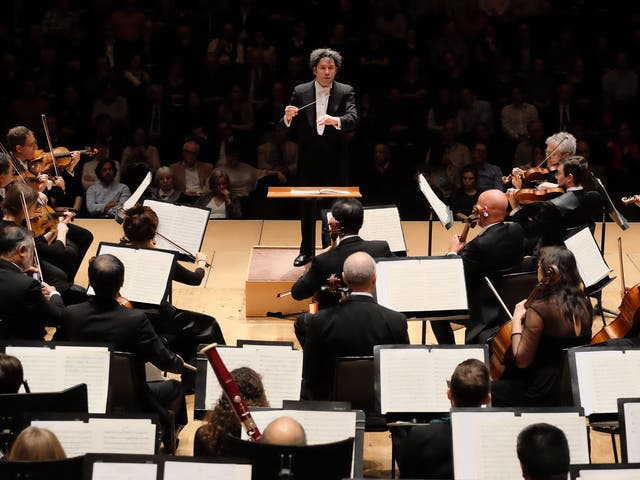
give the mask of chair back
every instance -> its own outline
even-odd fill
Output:
[[[83,469],[84,455],[60,460],[26,461],[0,461],[0,477],[4,480],[48,480],[52,479],[81,480],[83,477]]]
[[[537,271],[523,272],[505,274],[499,277],[495,286],[497,291],[501,297],[509,311],[512,313],[516,304],[521,301],[528,298],[535,287],[538,283],[537,275]]]
[[[351,403],[351,408],[355,410],[362,410],[365,412],[371,412],[375,410],[376,398],[375,393],[374,382],[375,372],[373,356],[357,356],[352,357],[340,357],[336,359],[334,379],[334,394],[332,400],[339,401],[347,401]]]
[[[112,353],[109,384],[110,382],[110,400],[108,409],[108,413],[117,414],[138,413],[144,411],[143,405],[142,394],[139,381],[139,373],[136,368],[132,353],[126,352],[114,351]]]

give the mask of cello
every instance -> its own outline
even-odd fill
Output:
[[[622,242],[620,236],[618,239],[619,257],[621,274],[621,291],[622,301],[619,307],[619,312],[616,318],[607,325],[604,325],[592,338],[590,343],[595,344],[616,338],[624,338],[638,333],[640,329],[640,283],[635,285],[625,292],[624,272],[622,258]]]

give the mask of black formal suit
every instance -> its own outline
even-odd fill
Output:
[[[351,294],[343,303],[321,311],[308,320],[306,338],[303,348],[303,377],[301,398],[311,400],[330,400],[333,390],[335,360],[339,357],[373,355],[373,346],[384,344],[409,344],[406,318],[403,314],[378,305],[372,297],[365,295],[355,295]]]
[[[398,441],[394,441],[401,478],[440,479],[453,479],[453,462],[452,429],[450,421],[443,422],[433,423],[427,426],[410,427],[406,435]]]
[[[353,86],[334,81],[329,94],[326,114],[340,119],[340,130],[327,124],[322,135],[318,135],[316,108],[315,104],[308,106],[292,119],[290,127],[296,130],[299,147],[298,184],[304,186],[347,186],[349,174],[348,170],[349,160],[347,139],[344,134],[357,126],[358,117]],[[302,221],[302,239],[300,254],[313,255],[314,245],[313,231],[315,219],[317,215],[312,202],[303,202]],[[302,107],[316,101],[315,80],[295,86],[289,105]]]
[[[114,299],[93,296],[86,302],[66,307],[62,315],[62,330],[56,339],[75,341],[113,343],[115,351],[132,352],[139,379],[146,379],[144,363],[149,361],[161,370],[181,373],[183,361],[173,352],[168,349],[156,333],[143,311],[135,309],[125,308]],[[176,424],[186,425],[186,413],[181,385],[175,380],[162,382],[153,382],[148,385],[143,381],[139,386],[141,399],[145,401],[150,411],[158,411],[158,402],[162,408],[172,408],[176,414]],[[166,412],[159,410],[163,420],[167,421]],[[148,386],[153,386],[153,396]]]
[[[297,300],[301,300],[310,297],[324,285],[331,274],[336,274],[341,278],[344,261],[353,253],[361,251],[366,252],[374,258],[379,257],[388,257],[393,255],[386,241],[366,241],[356,235],[342,239],[334,249],[314,257],[310,269],[297,280],[291,290],[292,297]],[[331,293],[321,292],[319,298],[319,308],[324,308],[337,304],[337,297]]]
[[[536,254],[539,247],[553,245],[562,245],[565,237],[569,234],[587,225],[593,231],[596,221],[602,213],[602,199],[598,191],[586,191],[582,189],[568,191],[557,197],[537,205],[526,206],[512,215],[513,219],[522,225],[528,238],[537,239],[537,247],[534,251]]]
[[[14,264],[4,259],[0,259],[0,339],[42,340],[46,332],[44,326],[58,326],[64,306],[60,295],[53,295],[48,302],[42,293],[40,284],[31,277],[25,274]]]
[[[470,318],[466,326],[465,343],[469,344],[486,342],[497,330],[501,322],[502,310],[499,303],[486,283],[484,276],[494,280],[497,275],[511,271],[520,266],[524,255],[523,247],[524,235],[522,227],[516,223],[507,223],[501,222],[487,228],[475,238],[464,246],[460,253],[463,261]],[[453,335],[449,323],[439,322],[432,322],[431,324],[439,343],[453,343]]]

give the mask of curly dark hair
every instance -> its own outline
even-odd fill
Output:
[[[155,238],[159,220],[157,214],[149,207],[138,204],[124,211],[123,230],[128,240],[132,242],[144,242],[152,240]]]
[[[219,456],[224,455],[226,438],[229,433],[239,437],[241,425],[236,416],[233,408],[223,393],[220,397],[213,411],[206,415],[203,426],[199,428],[197,434],[200,440],[207,444],[207,453],[212,456]],[[243,396],[247,406],[264,407],[269,407],[269,403],[266,397],[261,377],[257,372],[247,367],[241,367],[230,371],[231,375]]]

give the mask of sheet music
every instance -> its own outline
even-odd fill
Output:
[[[265,393],[271,407],[281,409],[283,400],[299,400],[302,374],[302,351],[294,350],[289,347],[285,348],[263,348],[259,346],[247,345],[243,348],[228,347],[217,348],[220,356],[229,371],[242,367],[247,367],[251,368],[261,375],[263,384],[265,388]],[[207,362],[207,372],[205,396],[205,409],[213,409],[223,391],[222,390],[210,364]]]
[[[443,226],[448,230],[453,224],[453,214],[450,208],[441,200],[437,196],[427,181],[421,173],[418,175],[419,187],[422,192]]]
[[[215,480],[251,480],[251,465],[241,464],[210,463],[196,462],[178,462],[166,461],[164,465],[164,480],[184,480],[185,478]]]
[[[380,381],[381,409],[382,413],[392,412],[396,413],[405,412],[415,413],[424,412],[448,412],[450,408],[450,402],[446,396],[447,382],[458,364],[470,358],[474,358],[484,362],[484,352],[482,348],[447,349],[435,348],[430,350],[426,348],[389,348],[380,350]]]
[[[159,305],[163,301],[167,289],[168,281],[175,258],[174,254],[153,249],[140,249],[111,245],[101,244],[98,254],[111,254],[120,259],[125,266],[125,276],[121,294],[130,301]]]
[[[628,463],[640,462],[640,402],[626,402],[624,405],[625,435]]]
[[[68,457],[94,453],[144,454],[150,455],[155,453],[155,446],[156,426],[148,419],[110,418],[91,418],[86,423],[80,420],[61,421],[51,420],[40,420],[32,421],[31,425],[49,429],[58,437]]]
[[[585,286],[589,287],[597,283],[608,276],[611,271],[605,262],[589,229],[586,227],[574,235],[565,240],[564,242],[568,249],[574,254],[579,272]]]
[[[640,350],[628,350],[624,353],[619,350],[607,350],[597,351],[575,352],[575,356],[580,398],[580,402],[587,416],[593,413],[617,413],[617,398],[628,397],[640,397],[640,383],[637,379],[637,374],[640,370]]]
[[[143,204],[150,207],[155,211],[159,218],[158,229],[158,233],[166,237],[170,240],[179,245],[194,255],[200,250],[207,226],[209,218],[210,211],[206,209],[174,204],[152,200],[145,200]],[[156,247],[160,249],[170,250],[182,253],[188,253],[157,235],[156,240]]]
[[[407,249],[403,233],[401,221],[397,207],[396,206],[384,208],[364,208],[364,215],[363,224],[359,232],[359,236],[365,240],[384,240],[388,242],[391,251],[395,252],[406,251]],[[333,218],[330,210],[327,214],[327,222]]]
[[[546,412],[542,414],[525,414],[516,417],[512,412],[494,412],[493,411],[470,412],[456,411],[452,412],[453,449],[454,455],[454,470],[456,479],[501,480],[509,480],[522,477],[516,450],[517,436],[528,425],[542,421],[555,425],[562,429],[568,440],[572,462],[589,462],[587,444],[586,419],[573,412]]]
[[[640,469],[615,469],[611,469],[585,470],[581,470],[578,479],[581,480],[637,480],[640,476]]]
[[[468,309],[466,289],[462,259],[458,255],[445,258],[413,259],[409,257],[405,260],[383,261],[377,263],[377,275],[376,292],[378,303],[388,308],[402,312],[430,312]]]
[[[23,365],[24,377],[28,382],[32,392],[57,392],[74,386],[83,383],[87,384],[88,404],[89,413],[106,413],[109,382],[110,356],[109,348],[103,347],[59,346],[55,348],[43,347],[22,347],[10,346],[6,347],[6,353],[17,357]]]
[[[150,173],[149,171],[141,183],[123,205],[124,210],[131,208],[137,204],[142,195],[151,183],[152,179],[151,171]]]
[[[154,463],[139,463],[95,462],[93,465],[91,480],[156,480],[157,476],[158,465]]]

